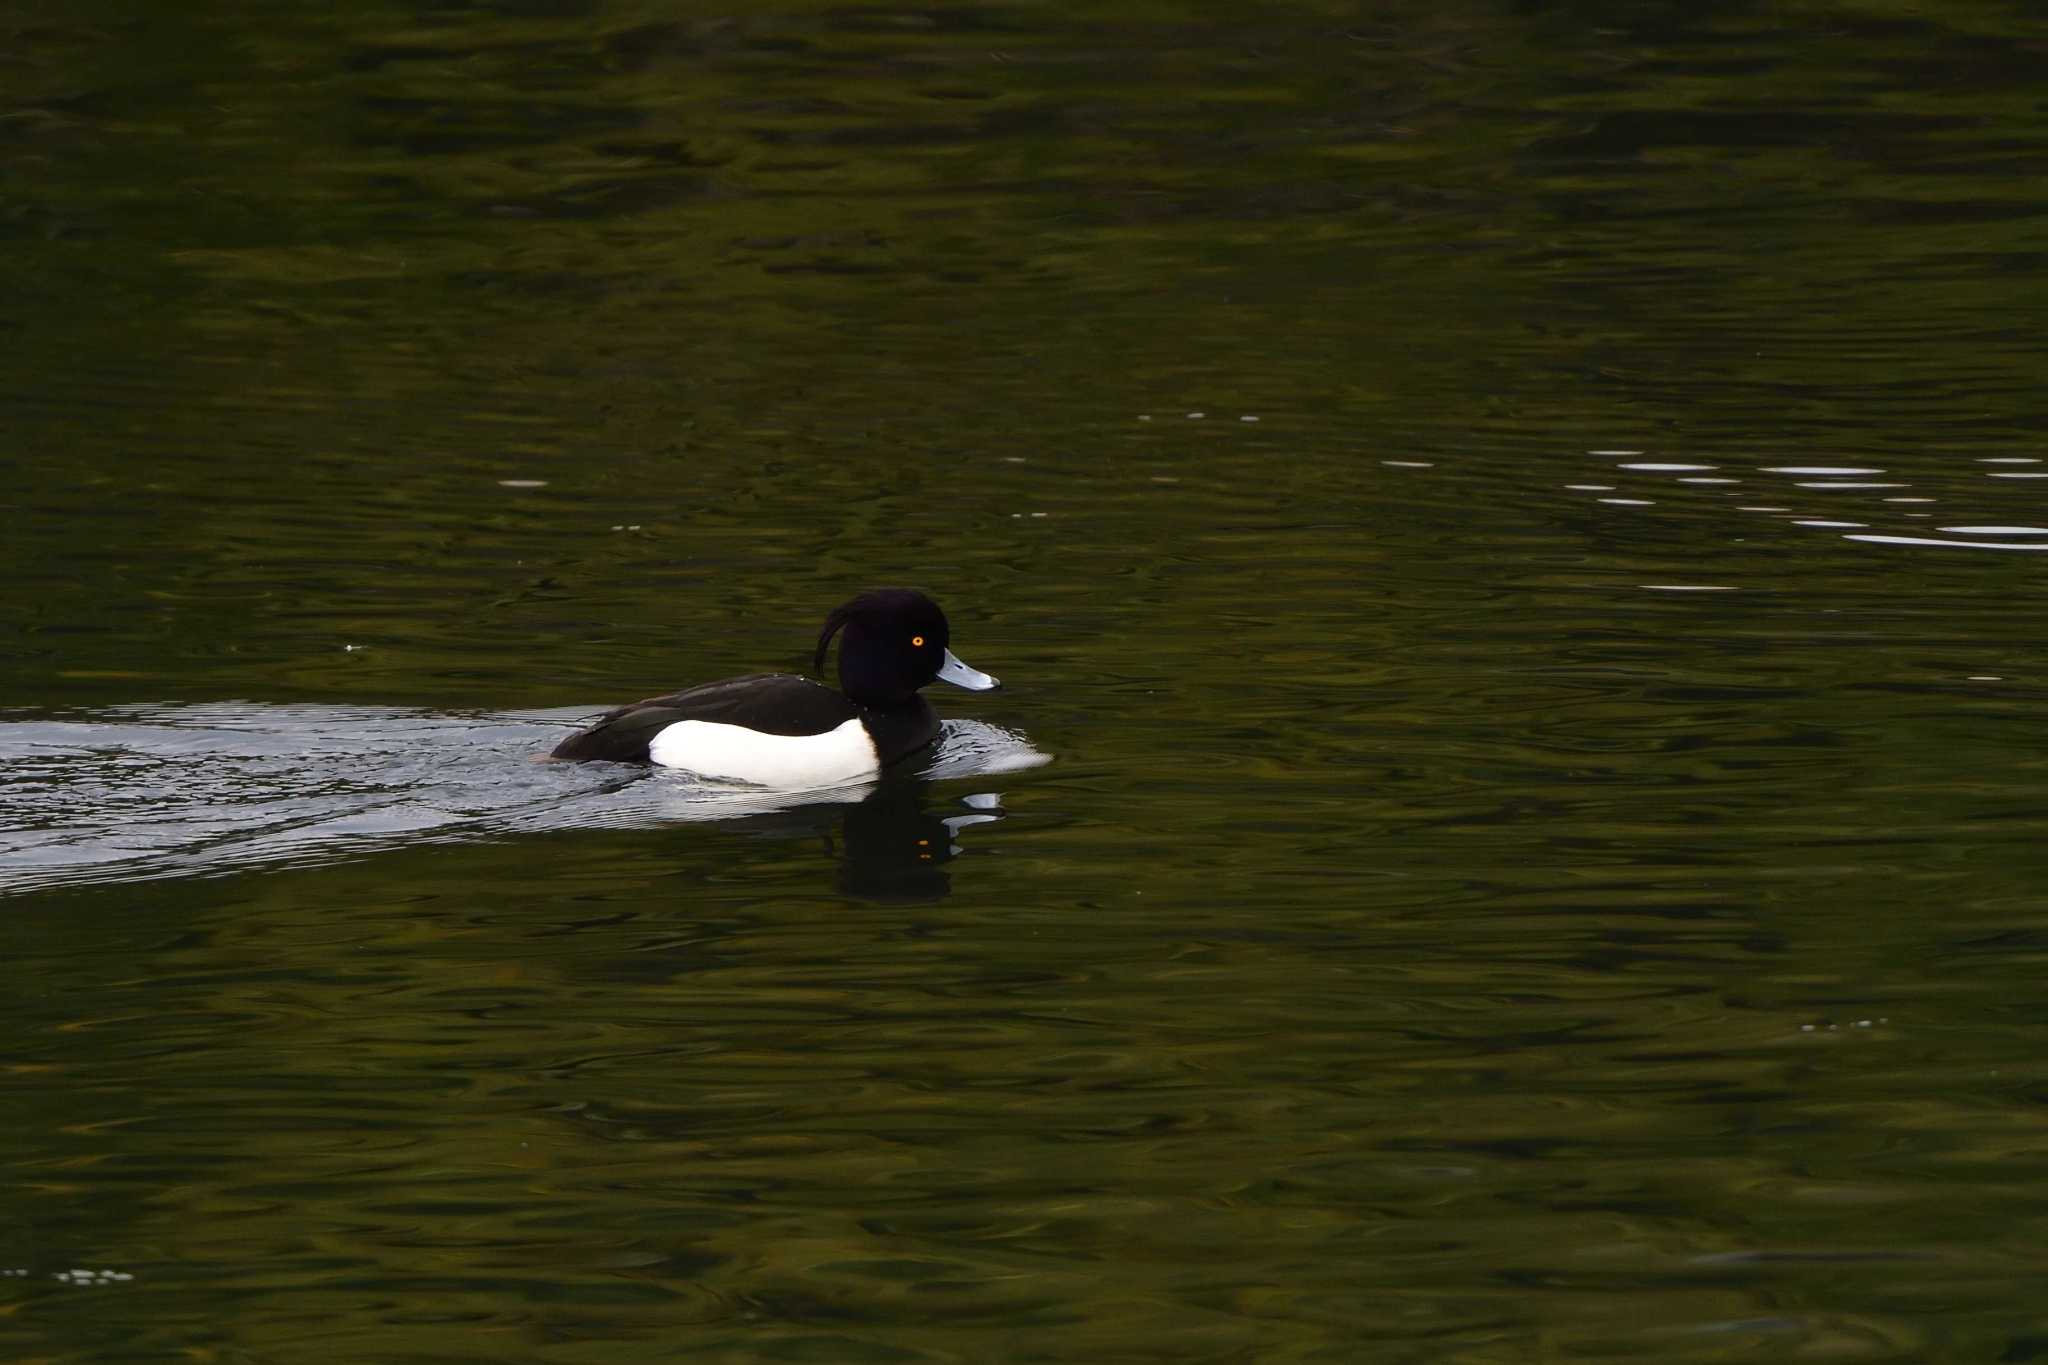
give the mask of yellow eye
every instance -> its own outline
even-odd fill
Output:
[[[925,643],[925,639],[922,635],[912,636],[912,642],[913,647],[922,648]]]

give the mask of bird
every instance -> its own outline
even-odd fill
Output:
[[[813,669],[821,674],[835,634],[840,637],[837,689],[791,674],[757,674],[710,682],[615,708],[553,748],[552,760],[626,762],[686,770],[702,777],[789,789],[836,786],[866,779],[930,746],[941,732],[938,716],[918,690],[939,679],[971,691],[995,690],[1000,681],[963,663],[950,649],[949,623],[940,607],[921,590],[888,587],[862,593],[831,611],[818,635]]]

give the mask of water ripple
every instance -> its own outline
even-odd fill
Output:
[[[797,793],[707,784],[683,774],[610,764],[570,765],[533,762],[587,710],[453,714],[391,708],[220,704],[115,707],[80,718],[0,720],[0,891],[62,884],[221,874],[253,866],[326,861],[406,844],[469,841],[551,830],[745,819],[866,801],[877,783]],[[951,781],[1013,772],[1049,761],[1020,735],[982,721],[950,720],[917,779]]]

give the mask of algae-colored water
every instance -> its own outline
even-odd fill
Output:
[[[1075,1361],[2030,1360],[2048,1351],[2041,1240],[2048,922],[2043,347],[2047,28],[2021,3],[824,6],[686,12],[656,4],[0,5],[0,1077],[0,1354],[27,1360]],[[527,762],[599,706],[731,672],[803,668],[824,611],[863,585],[916,583],[948,606],[956,649],[1007,689],[933,693],[949,736],[910,773],[829,800],[720,805],[675,776]]]

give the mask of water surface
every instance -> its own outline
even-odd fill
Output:
[[[0,568],[0,1023],[12,1120],[1,1133],[0,1346],[21,1358],[1073,1360],[2028,1359],[2048,1349],[2036,1207],[2045,841],[2041,639],[2028,605],[2047,539],[2040,24],[2023,5],[1531,6],[778,6],[720,17],[604,2],[252,15],[215,5],[0,12],[0,346]],[[938,695],[947,745],[875,789],[744,810],[673,775],[530,763],[564,727],[606,705],[708,677],[804,666],[819,619],[855,588],[920,584],[1003,693]]]

